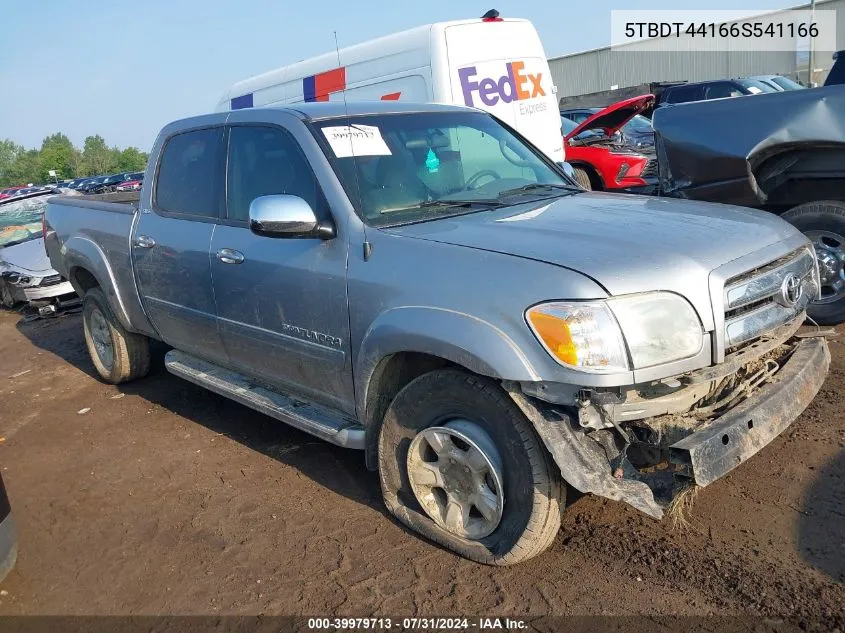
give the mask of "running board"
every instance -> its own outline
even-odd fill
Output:
[[[165,357],[165,368],[173,374],[310,434],[342,447],[364,450],[364,429],[353,420],[320,405],[289,397],[257,385],[244,376],[176,350],[170,350]]]

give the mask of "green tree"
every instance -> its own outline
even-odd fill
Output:
[[[0,140],[0,186],[4,187],[14,185],[12,174],[13,166],[21,154],[25,151],[23,146],[17,144],[10,140]]]
[[[84,175],[97,175],[109,173],[115,171],[117,167],[117,162],[116,157],[107,146],[104,139],[99,135],[94,135],[86,138],[84,142],[82,157],[82,162]]]
[[[148,155],[134,147],[130,147],[120,151],[117,160],[117,171],[123,172],[142,171],[145,167],[148,159]]]
[[[116,147],[108,147],[104,139],[98,135],[86,137],[82,151],[73,146],[69,138],[62,133],[55,133],[45,138],[39,149],[28,150],[10,140],[0,140],[0,187],[5,187],[30,183],[41,184],[52,182],[48,172],[55,169],[58,179],[74,178],[84,176],[143,170],[148,158],[147,154],[134,147],[123,149]]]
[[[36,184],[38,181],[38,175],[40,171],[39,150],[26,150],[20,153],[10,169],[10,178],[11,184]]]
[[[37,178],[38,182],[48,182],[52,180],[48,172],[55,169],[58,179],[77,177],[76,168],[79,162],[75,158],[76,150],[68,137],[61,133],[57,133],[45,138],[42,144],[39,157],[40,171]]]

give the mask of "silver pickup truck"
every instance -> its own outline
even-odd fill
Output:
[[[84,334],[93,363],[103,379],[114,384],[142,377],[149,371],[151,338],[170,345],[165,368],[175,374],[330,442],[364,451],[368,467],[378,469],[386,507],[405,525],[468,558],[490,564],[514,564],[544,551],[556,537],[568,487],[618,500],[659,519],[681,490],[709,484],[755,454],[794,420],[818,392],[829,366],[826,339],[799,332],[807,304],[818,292],[818,268],[811,243],[789,224],[767,213],[715,204],[585,192],[521,136],[489,115],[469,108],[393,103],[349,104],[322,103],[214,114],[171,123],[158,135],[138,202],[55,197],[45,213],[46,246],[53,264],[84,298]]]

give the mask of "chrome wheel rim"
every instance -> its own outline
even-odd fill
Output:
[[[504,505],[502,462],[498,450],[489,435],[476,423],[463,419],[455,419],[442,426],[428,428],[420,432],[410,444],[407,460],[407,469],[410,485],[418,501],[426,513],[438,526],[461,538],[477,540],[489,535],[497,528],[502,518]]]
[[[845,237],[828,231],[809,231],[805,234],[812,242],[818,258],[820,278],[820,298],[815,303],[834,303],[845,296]]]
[[[100,361],[109,372],[113,364],[113,351],[110,332],[107,321],[99,308],[94,307],[90,313],[89,318],[89,329],[95,350]]]

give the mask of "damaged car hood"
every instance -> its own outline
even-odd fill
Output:
[[[799,232],[785,221],[765,212],[722,205],[608,193],[582,193],[562,198],[387,229],[389,233],[511,255],[541,261],[580,272],[598,282],[611,296],[655,290],[673,291],[686,297],[696,308],[706,328],[713,326],[712,310],[707,292],[709,274],[714,269],[751,252],[795,236]],[[556,298],[554,288],[550,288],[551,298]]]
[[[43,237],[22,243],[0,248],[0,270],[14,270],[37,276],[47,276],[56,274],[52,267],[46,252]]]
[[[568,134],[565,137],[568,142],[586,130],[602,130],[607,137],[611,137],[630,121],[633,117],[653,106],[655,98],[653,94],[647,94],[620,101],[594,114],[586,119]]]

